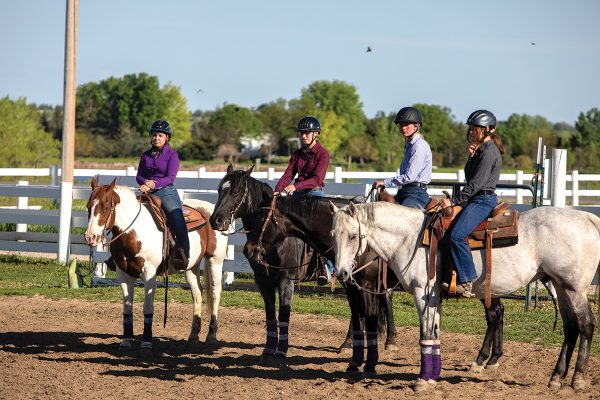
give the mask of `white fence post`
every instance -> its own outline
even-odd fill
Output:
[[[577,170],[573,170],[571,173],[572,181],[572,206],[579,206],[579,179],[578,175],[579,175]]]
[[[275,169],[273,167],[269,167],[267,173],[267,180],[273,180],[275,179],[274,175],[275,173]]]
[[[198,178],[203,178],[206,172],[206,168],[204,167],[199,167],[198,170]]]
[[[342,183],[342,169],[340,166],[336,166],[335,168],[334,175],[334,182],[337,183]]]
[[[459,169],[457,172],[457,181],[460,182],[465,182],[465,174],[463,169]]]
[[[517,189],[516,192],[516,203],[519,204],[523,204],[523,190],[521,189]],[[516,184],[523,184],[523,171],[521,170],[517,170],[516,173]]]
[[[551,202],[551,206],[561,207],[565,207],[566,203],[566,165],[567,153],[566,149],[553,149],[552,154],[552,179]]]
[[[136,176],[137,174],[136,168],[132,166],[128,166],[126,170],[126,176]]]
[[[17,209],[23,210],[24,209],[28,209],[28,197],[18,197],[17,202]],[[20,223],[16,225],[16,232],[27,232],[27,224],[24,224]],[[28,186],[29,182],[27,181],[18,181],[17,186]]]
[[[54,186],[59,186],[59,182],[58,177],[59,176],[58,171],[58,166],[54,165],[53,165],[49,167],[49,173],[51,177],[51,185]]]

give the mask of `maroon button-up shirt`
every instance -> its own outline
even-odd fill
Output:
[[[316,187],[323,187],[326,174],[330,159],[327,150],[317,141],[313,148],[306,150],[303,148],[298,149],[291,155],[288,166],[286,170],[275,187],[275,192],[280,192],[291,183],[294,176],[298,175],[294,183],[296,190],[301,190],[312,189]]]

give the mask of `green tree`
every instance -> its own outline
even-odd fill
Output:
[[[256,138],[261,136],[263,128],[261,122],[250,109],[233,104],[226,104],[221,108],[212,113],[208,122],[208,128],[209,132],[219,138],[219,143],[234,144],[238,144],[241,137],[246,136]]]
[[[281,148],[286,155],[287,147],[286,143],[288,138],[296,136],[295,127],[296,122],[287,107],[287,100],[280,98],[272,102],[261,105],[256,109],[255,114],[262,124],[264,132],[272,135],[271,147],[271,151],[276,151]]]
[[[576,122],[575,127],[579,134],[573,137],[573,141],[574,147],[578,148],[577,157],[577,162],[573,165],[579,169],[587,169],[589,173],[600,167],[600,110],[593,108],[584,113],[580,113]]]
[[[20,98],[14,101],[6,97],[0,99],[0,123],[2,127],[0,135],[3,145],[0,149],[0,167],[42,167],[58,162],[60,155],[60,143],[52,137],[50,133],[44,131],[41,125],[39,111],[33,106],[27,104],[25,98]]]
[[[174,143],[179,144],[190,138],[189,112],[186,106],[185,101],[178,88],[168,83],[162,90],[159,85],[158,78],[144,73],[126,75],[121,78],[111,77],[98,83],[92,82],[79,86],[77,92],[77,106],[76,123],[77,129],[89,133],[94,140],[98,142],[96,148],[99,156],[126,156],[137,155],[140,149],[147,146],[148,141],[146,136],[150,125],[155,119],[166,119],[174,125]]]
[[[378,111],[374,118],[370,119],[367,124],[367,134],[371,139],[378,153],[376,165],[378,170],[395,170],[399,167],[403,154],[403,148],[404,142],[400,133],[394,122],[395,113],[391,113],[387,115],[382,111]]]
[[[324,135],[329,135],[330,145],[326,146],[329,152],[334,155],[340,146],[352,136],[364,134],[366,126],[366,120],[356,87],[341,81],[315,81],[306,88],[302,90],[300,98],[290,101],[291,114],[296,121],[303,116],[309,114],[317,117],[321,116],[337,123],[341,122],[341,126],[333,132],[324,131],[322,120],[321,122]],[[336,115],[335,119],[332,114]]]
[[[422,112],[423,119],[423,133],[432,151],[433,159],[433,164],[439,166],[451,166],[463,159],[461,154],[457,154],[457,144],[462,141],[462,137],[458,130],[457,126],[453,119],[450,109],[439,105],[417,104],[413,105]]]

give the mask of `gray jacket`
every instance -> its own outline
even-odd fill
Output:
[[[498,148],[492,139],[480,145],[473,156],[469,157],[465,167],[466,184],[453,200],[453,204],[462,204],[467,202],[474,195],[483,190],[487,190],[494,191],[499,180],[502,163],[502,156]]]

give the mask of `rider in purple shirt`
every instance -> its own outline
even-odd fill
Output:
[[[171,148],[168,144],[172,134],[171,129],[167,121],[157,119],[152,125],[149,131],[151,138],[152,148],[142,154],[140,160],[136,179],[142,193],[151,193],[158,196],[161,200],[162,207],[165,211],[169,226],[176,239],[176,246],[172,260],[173,267],[180,270],[187,268],[190,248],[187,229],[182,210],[182,204],[176,189],[173,185],[179,168],[179,158],[177,152]]]

